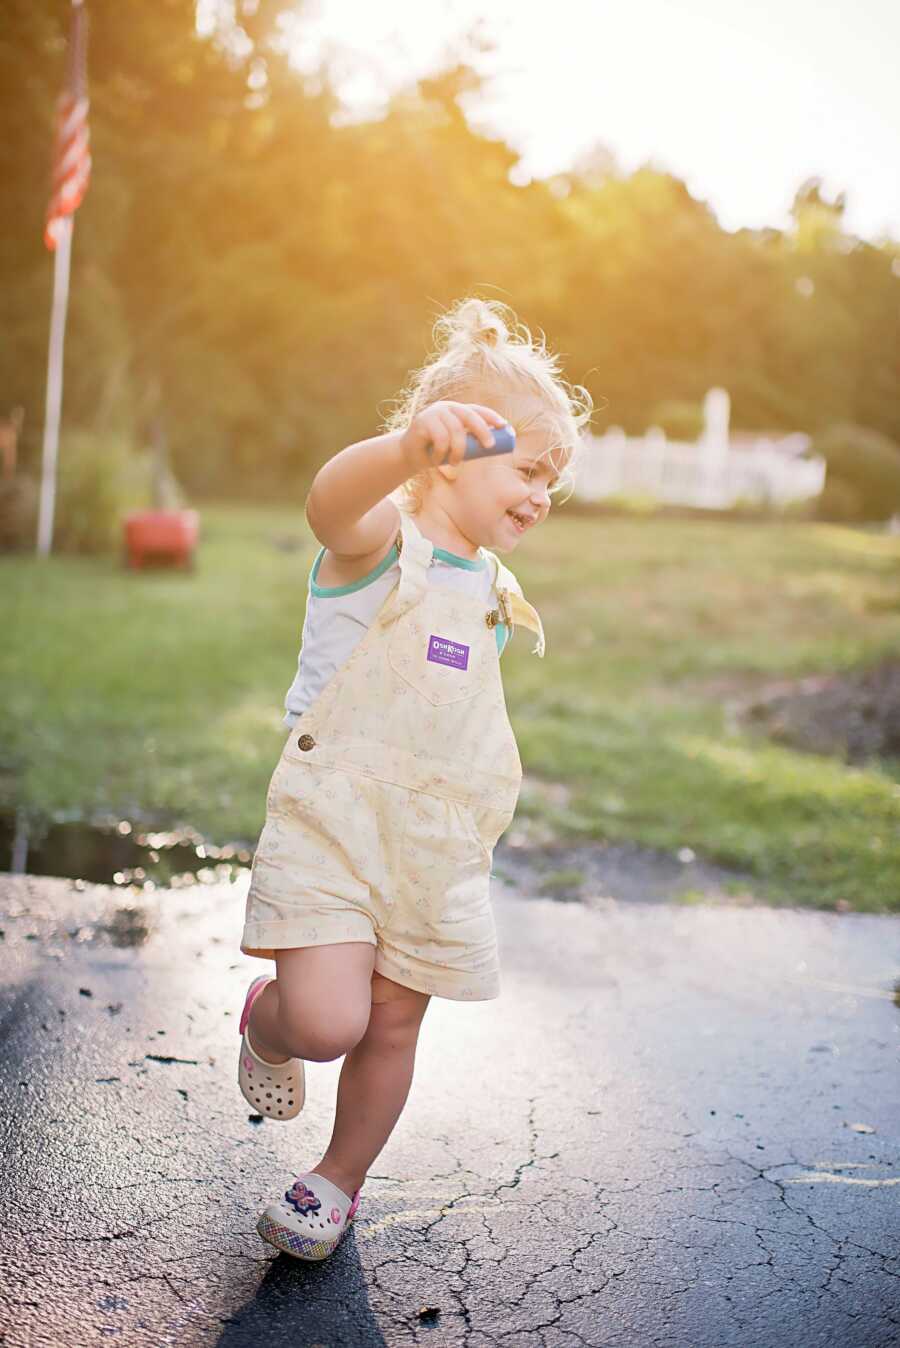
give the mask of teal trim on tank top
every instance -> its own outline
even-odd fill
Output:
[[[373,570],[356,581],[343,586],[331,587],[322,587],[315,582],[326,547],[321,548],[314,562],[311,577],[311,590],[318,597],[336,597],[352,593],[372,583],[379,577],[398,559],[399,555],[395,543],[389,552]],[[485,569],[488,563],[486,556],[476,560],[464,558],[438,547],[433,547],[433,555],[440,560],[467,570],[478,571]]]
[[[331,587],[322,587],[315,582],[326,548],[322,547],[317,555],[312,569],[310,581],[312,593],[318,597],[336,597],[349,594],[359,590],[372,583],[386,571],[397,559],[399,555],[395,544],[390,551],[373,570],[356,581],[343,586]]]
[[[343,586],[331,587],[322,587],[315,582],[326,548],[322,547],[317,555],[313,565],[310,580],[310,587],[313,594],[318,597],[337,597],[355,592],[374,582],[398,559],[399,553],[395,543],[386,556],[371,572],[356,581]],[[466,570],[479,571],[485,569],[488,563],[486,557],[481,557],[478,561],[467,559],[435,546],[432,554],[439,559]],[[498,651],[502,654],[508,639],[506,625],[500,621],[495,628]]]

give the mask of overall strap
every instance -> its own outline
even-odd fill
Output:
[[[428,587],[427,573],[433,558],[433,544],[420,532],[410,513],[400,509],[400,529],[396,538],[401,576],[400,581],[379,615],[378,621],[385,623],[398,617],[416,604]],[[494,566],[494,582],[504,619],[512,632],[517,623],[535,632],[538,639],[532,653],[543,657],[545,653],[545,635],[538,611],[524,597],[518,581],[493,552],[483,549]]]
[[[544,657],[546,646],[544,631],[540,617],[536,609],[525,599],[518,581],[514,575],[499,559],[494,553],[486,550],[495,567],[495,583],[501,608],[510,627],[510,636],[517,622],[535,632],[538,639],[531,653]]]
[[[408,513],[400,510],[400,527],[395,542],[399,555],[400,581],[379,615],[379,621],[386,622],[399,616],[415,605],[428,587],[427,573],[433,557],[433,545],[420,531]]]

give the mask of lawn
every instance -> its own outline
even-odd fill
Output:
[[[825,524],[662,520],[566,514],[565,506],[509,558],[547,630],[547,658],[532,656],[533,637],[522,628],[502,659],[508,702],[527,775],[570,788],[567,808],[534,794],[519,809],[541,810],[563,838],[626,840],[672,850],[687,846],[703,857],[753,873],[757,896],[776,902],[900,911],[900,763],[876,760],[860,767],[782,747],[734,728],[726,714],[721,689],[770,676],[792,677],[854,667],[900,649],[900,538]],[[116,559],[6,557],[0,563],[0,615],[7,638],[0,653],[0,782],[6,795],[35,815],[106,816],[191,825],[216,842],[256,840],[268,779],[282,742],[282,699],[295,671],[308,573],[316,548],[299,502],[294,510],[204,507],[197,571],[125,573]]]

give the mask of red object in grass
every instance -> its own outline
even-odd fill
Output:
[[[199,532],[199,516],[195,510],[148,510],[128,513],[124,522],[126,561],[130,567],[138,568],[143,567],[147,559],[167,559],[185,567],[191,567]]]

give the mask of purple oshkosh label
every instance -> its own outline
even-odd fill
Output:
[[[430,635],[427,660],[461,669],[466,671],[468,665],[469,647],[435,635]]]

